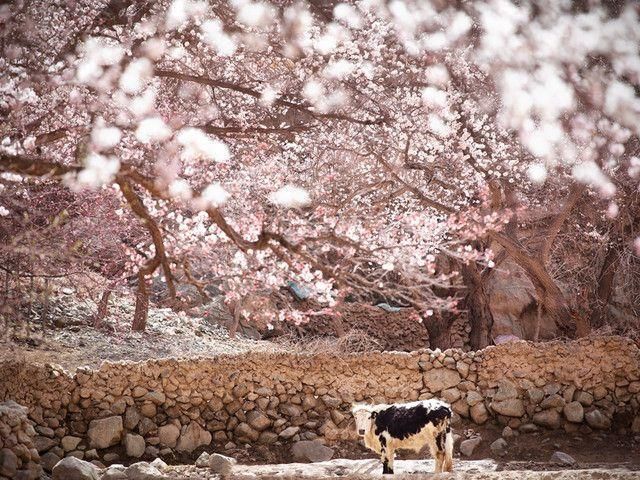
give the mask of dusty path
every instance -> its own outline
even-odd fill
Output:
[[[361,480],[377,478],[387,478],[412,480],[431,479],[500,480],[623,480],[640,479],[640,471],[632,471],[615,464],[594,466],[586,469],[563,469],[548,464],[532,465],[533,470],[516,469],[498,470],[506,465],[499,465],[492,460],[465,461],[455,460],[455,473],[433,475],[434,464],[433,460],[396,460],[395,465],[396,474],[392,477],[381,475],[381,463],[376,459],[360,460],[336,459],[330,461],[311,464],[294,463],[271,465],[236,465],[230,478],[242,480],[257,479],[290,479],[339,478],[353,480]],[[173,466],[163,472],[172,478],[195,480],[216,480],[220,477],[211,473],[208,469],[191,466]]]

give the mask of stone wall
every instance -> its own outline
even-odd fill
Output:
[[[352,401],[391,402],[440,397],[450,402],[458,416],[481,425],[491,420],[525,432],[543,428],[563,428],[568,431],[614,428],[622,432],[640,432],[640,351],[632,341],[619,337],[601,337],[568,343],[556,342],[541,344],[515,342],[468,353],[460,350],[372,353],[345,355],[305,355],[260,353],[191,360],[168,359],[138,363],[104,363],[99,370],[80,368],[72,375],[56,367],[8,363],[0,364],[0,400],[11,399],[28,407],[30,416],[40,434],[35,440],[40,454],[69,455],[113,461],[126,453],[130,457],[150,457],[175,451],[188,453],[199,447],[212,444],[217,450],[231,443],[270,444],[323,437],[328,441],[354,439],[350,409]]]
[[[11,401],[0,403],[0,479],[33,480],[40,478],[41,470],[39,453],[32,442],[36,432],[27,417],[27,409]]]

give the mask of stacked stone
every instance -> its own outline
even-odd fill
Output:
[[[40,458],[33,441],[33,437],[36,432],[27,417],[27,409],[11,401],[0,403],[0,479],[34,480],[40,477],[42,470],[40,464]]]
[[[468,320],[465,316],[460,315],[455,319],[450,327],[450,333],[451,347],[454,348],[466,351],[470,351],[470,338],[471,326]]]
[[[465,352],[461,350],[371,353],[344,355],[305,355],[274,353],[261,353],[190,360],[165,359],[140,363],[104,363],[99,370],[80,368],[74,376],[48,367],[8,366],[23,385],[21,390],[10,376],[4,394],[20,395],[30,408],[30,416],[37,425],[34,445],[48,470],[63,456],[114,463],[123,453],[129,458],[153,458],[176,451],[188,453],[208,444],[231,448],[241,444],[264,444],[305,441],[323,437],[328,440],[352,439],[354,434],[350,409],[353,402],[387,403],[439,397],[450,403],[457,416],[482,425],[491,419],[523,432],[546,428],[563,428],[568,431],[616,428],[620,431],[640,433],[640,352],[633,343],[618,337],[565,343],[533,344],[521,342],[491,347],[478,352]],[[45,384],[46,391],[28,379],[29,375]],[[58,398],[51,397],[49,390],[57,393]]]

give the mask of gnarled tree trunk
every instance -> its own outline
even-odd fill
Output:
[[[463,264],[461,269],[464,283],[467,288],[467,293],[465,298],[465,302],[469,317],[469,321],[471,326],[470,339],[470,345],[473,350],[478,350],[492,344],[491,331],[493,324],[493,316],[489,307],[489,299],[485,287],[486,281],[481,275],[474,262],[467,264]]]

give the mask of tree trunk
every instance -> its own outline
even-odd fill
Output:
[[[429,335],[429,344],[431,349],[439,348],[441,351],[451,347],[451,341],[449,328],[451,323],[448,319],[444,318],[439,314],[433,317],[428,317],[424,322]]]
[[[138,287],[136,297],[136,302],[133,322],[132,327],[132,331],[144,331],[146,328],[149,304],[149,295],[146,275],[140,271],[138,274]]]
[[[100,300],[98,305],[98,309],[96,315],[94,319],[94,328],[100,328],[102,322],[108,313],[108,303],[112,290],[108,289],[103,292]]]
[[[470,345],[473,350],[479,350],[491,344],[491,331],[493,324],[493,317],[489,307],[489,300],[485,288],[485,281],[477,270],[475,263],[462,264],[462,270],[463,280],[467,288],[467,294],[465,298],[465,304],[467,309],[471,327],[470,338]]]
[[[590,324],[592,328],[601,328],[605,323],[607,306],[613,292],[614,282],[614,278],[618,267],[620,255],[619,249],[620,245],[617,240],[608,247],[602,268],[598,277],[598,284],[596,294],[596,303],[591,313]]]

